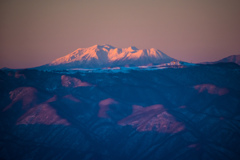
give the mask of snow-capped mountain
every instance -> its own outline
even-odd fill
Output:
[[[168,56],[159,50],[153,48],[149,49],[139,49],[135,47],[131,46],[127,48],[117,48],[110,45],[95,45],[88,48],[80,48],[71,53],[57,59],[46,65],[40,67],[44,67],[56,69],[82,68],[95,68],[110,67],[133,66],[137,66],[153,64],[159,64],[168,63],[175,60],[175,59]]]

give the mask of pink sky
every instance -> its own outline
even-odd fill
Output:
[[[0,67],[21,68],[39,66],[50,62],[73,51],[78,48],[89,47],[95,44],[110,44],[116,47],[128,47],[132,45],[140,49],[151,48],[155,48],[159,49],[171,57],[181,60],[191,62],[214,61],[233,54],[240,54],[240,0],[127,0],[70,0],[66,1],[60,0],[43,0],[39,1],[27,0],[2,0],[0,3]]]

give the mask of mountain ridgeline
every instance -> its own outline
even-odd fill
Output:
[[[96,68],[113,67],[136,66],[150,65],[168,63],[176,59],[170,57],[159,50],[153,48],[149,49],[139,49],[133,46],[126,48],[117,48],[110,45],[95,45],[88,48],[80,48],[71,53],[57,59],[48,64],[36,68],[39,69],[61,69],[84,68]]]
[[[232,55],[227,57],[226,57],[216,62],[218,62],[225,63],[232,62],[237,64],[240,65],[240,55]]]
[[[79,70],[64,70],[60,71],[50,70],[46,71],[36,70],[0,70],[0,131],[1,135],[0,144],[0,159],[17,159],[21,160],[32,159],[40,160],[44,159],[97,160],[120,160],[124,159],[135,160],[156,160],[160,159],[169,160],[215,160],[240,159],[240,82],[240,66],[232,63],[220,63],[216,64],[189,65],[184,68],[143,69],[131,70],[124,72],[87,72]]]
[[[139,49],[133,46],[126,48],[118,48],[107,44],[105,45],[96,45],[86,48],[80,48],[76,50],[45,65],[40,66],[33,69],[48,70],[61,70],[70,69],[83,68],[87,69],[96,68],[122,67],[141,66],[146,66],[157,65],[168,64],[172,65],[171,62],[186,63],[179,60],[173,58],[167,55],[161,51],[157,49],[152,48],[148,49]],[[202,64],[227,63],[231,62],[240,65],[240,55],[233,55],[214,62],[202,62]]]

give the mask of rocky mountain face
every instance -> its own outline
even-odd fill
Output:
[[[103,72],[95,73],[78,71],[74,72],[66,71],[50,71],[46,72],[35,70],[0,70],[0,131],[1,135],[0,142],[0,159],[50,159],[115,160],[129,159],[133,160],[160,159],[178,160],[195,159],[214,159],[223,160],[240,158],[240,82],[240,65],[227,63],[221,64],[190,66],[183,68],[168,68],[156,70],[130,70],[126,72]]]
[[[168,63],[176,59],[174,59],[168,56],[159,50],[153,48],[149,49],[144,49],[142,50],[132,46],[127,48],[117,48],[110,45],[95,45],[88,48],[80,48],[69,54],[65,56],[61,57],[46,65],[37,68],[42,69],[58,69],[81,68],[94,68],[113,67],[132,66],[136,66],[158,64]]]

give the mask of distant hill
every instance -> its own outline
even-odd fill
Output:
[[[237,64],[240,65],[240,55],[233,55],[229,56],[218,61],[216,62],[232,62]]]
[[[239,65],[240,65],[240,55],[233,55],[226,57],[217,61],[211,62],[203,62],[200,64],[208,64],[223,63],[235,63]]]

